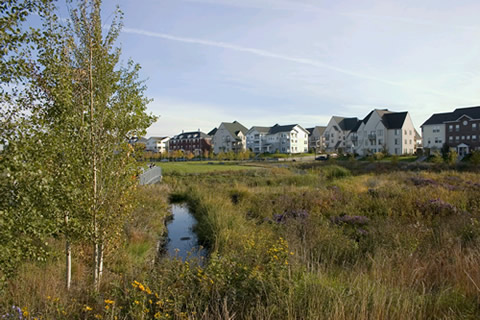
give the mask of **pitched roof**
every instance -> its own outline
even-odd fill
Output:
[[[460,118],[461,116],[466,115],[474,119],[480,119],[480,105],[475,107],[456,108],[453,112],[443,113],[438,113],[434,114],[422,124],[422,126],[426,125],[441,124],[450,121],[454,121]]]
[[[480,119],[480,108],[478,105],[477,107],[473,107],[459,108],[455,109],[454,113],[455,117],[455,120],[459,119],[462,115],[466,115],[474,119]]]
[[[363,122],[364,121],[358,121],[355,127],[353,128],[352,128],[351,132],[357,132],[360,126]]]
[[[359,120],[359,119],[355,117],[353,118],[343,118],[343,120],[339,123],[338,123],[340,127],[343,131],[350,131],[354,128],[355,128]]]
[[[428,125],[441,124],[445,122],[446,121],[452,121],[453,117],[453,112],[448,112],[450,113],[442,113],[434,114],[421,125],[421,126]]]
[[[277,124],[270,128],[269,133],[269,134],[273,134],[281,132],[290,132],[293,128],[297,126],[297,124],[287,125],[285,125],[281,126]]]
[[[268,133],[270,129],[270,127],[255,126],[251,127],[248,131],[248,132],[256,130],[254,131],[256,131],[260,133]]]
[[[387,129],[400,129],[402,128],[406,118],[408,114],[408,112],[392,112],[390,113],[385,113],[382,118],[382,120],[384,124]]]
[[[207,135],[212,136],[215,134],[218,129],[215,127],[215,128],[211,130],[211,131],[207,133]]]
[[[309,128],[305,128],[305,131],[306,129],[309,133],[309,137],[310,136],[312,135],[314,130],[317,129],[317,131],[318,131],[320,135],[324,135],[323,134],[327,127],[325,126],[314,126],[316,127]]]
[[[172,139],[180,139],[197,138],[210,138],[210,136],[209,136],[203,132],[199,131],[193,131],[191,132],[183,132],[173,137]]]
[[[245,135],[247,133],[248,129],[238,122],[236,121],[235,121],[232,123],[222,122],[222,123],[227,130],[233,137],[237,137],[239,132],[241,132]]]

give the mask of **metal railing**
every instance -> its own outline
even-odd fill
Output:
[[[139,184],[142,185],[147,185],[156,183],[161,181],[162,179],[162,169],[159,167],[154,167],[147,170],[139,176]]]

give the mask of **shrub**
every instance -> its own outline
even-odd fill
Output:
[[[351,175],[351,172],[347,169],[343,167],[336,165],[329,165],[322,168],[322,172],[325,177],[326,178],[330,180],[334,179],[347,177]]]

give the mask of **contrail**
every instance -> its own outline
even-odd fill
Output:
[[[248,53],[259,56],[281,60],[302,64],[335,71],[341,73],[365,79],[381,82],[392,85],[398,86],[402,85],[399,83],[374,77],[366,75],[331,65],[319,61],[306,58],[294,57],[276,53],[261,49],[241,46],[225,42],[214,41],[194,38],[174,36],[169,34],[153,32],[149,31],[131,28],[124,28],[123,31],[130,34],[135,34],[153,37],[185,43],[188,43],[233,50],[235,51]]]
[[[458,100],[464,100],[463,98],[451,96],[442,92],[421,89],[412,87],[402,83],[388,80],[360,73],[332,65],[316,60],[306,58],[296,57],[280,54],[265,50],[249,47],[241,46],[225,42],[208,40],[195,38],[175,36],[170,34],[154,32],[133,28],[124,27],[123,31],[130,34],[134,34],[152,37],[179,42],[212,47],[227,49],[239,52],[243,52],[258,56],[280,60],[306,65],[318,68],[330,70],[347,75],[363,79],[377,82],[393,86],[405,88],[444,97],[452,98]]]

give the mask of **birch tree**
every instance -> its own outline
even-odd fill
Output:
[[[89,142],[83,146],[86,157],[85,167],[90,169],[86,172],[86,190],[90,223],[89,232],[94,246],[93,269],[93,282],[96,289],[100,288],[106,250],[111,247],[132,210],[132,194],[137,182],[134,178],[138,170],[131,148],[128,144],[128,137],[143,134],[145,129],[156,119],[146,113],[146,106],[149,101],[144,95],[145,87],[143,82],[139,80],[139,65],[129,61],[126,66],[119,66],[121,49],[115,47],[115,42],[120,32],[122,24],[122,14],[118,9],[109,29],[104,36],[100,12],[102,2],[98,0],[83,1],[71,13],[71,23],[68,36],[73,40],[71,44],[73,50],[72,66],[81,76],[80,83],[82,95],[80,103],[82,110],[84,124]]]

